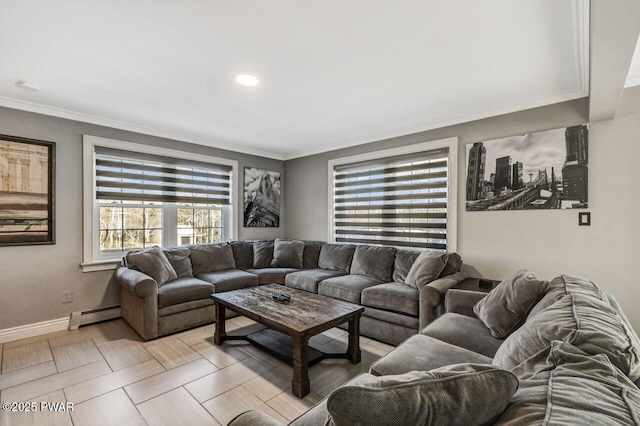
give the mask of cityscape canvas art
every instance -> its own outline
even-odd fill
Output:
[[[244,227],[279,227],[280,215],[280,173],[256,168],[245,167],[244,172]]]
[[[55,143],[0,135],[0,246],[15,245],[54,244],[54,199]]]
[[[588,125],[578,125],[569,127],[467,144],[466,211],[524,210],[529,209],[576,209],[588,207]]]

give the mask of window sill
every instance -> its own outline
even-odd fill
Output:
[[[116,270],[120,263],[120,259],[115,260],[105,260],[81,263],[82,271],[83,273],[110,270]]]

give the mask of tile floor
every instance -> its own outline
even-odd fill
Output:
[[[0,412],[0,425],[92,425],[225,425],[238,414],[249,409],[263,411],[285,424],[297,417],[350,378],[368,370],[371,363],[394,347],[361,336],[362,362],[356,366],[345,360],[325,360],[310,368],[311,394],[301,400],[291,394],[292,367],[243,341],[228,341],[219,347],[213,344],[213,324],[144,343],[122,319],[83,327],[76,331],[64,331],[0,345],[0,401],[5,402],[34,401],[40,403],[73,402],[73,411]],[[347,331],[335,328],[311,338],[312,346],[327,352],[347,350]],[[254,322],[244,317],[227,319],[227,331],[255,327]]]

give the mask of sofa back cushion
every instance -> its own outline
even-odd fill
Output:
[[[303,255],[305,244],[303,241],[298,240],[280,239],[276,239],[274,242],[273,258],[271,264],[272,267],[294,268],[301,269],[303,268]]]
[[[561,424],[600,425],[636,425],[640,411],[640,392],[624,374],[610,363],[605,355],[591,355],[567,343],[553,341],[550,346],[527,360],[513,370],[520,382],[519,388],[501,417],[497,420],[496,425],[546,424],[551,425]]]
[[[349,272],[351,263],[355,249],[355,245],[345,244],[325,244],[321,247],[318,264],[320,269],[337,270],[347,272]]]
[[[414,371],[400,375],[374,376],[370,374],[365,374],[332,392],[327,401],[327,408],[330,415],[328,424],[343,425],[476,425],[492,424],[502,413],[518,386],[518,380],[511,372],[486,365],[474,364],[456,364],[428,371]]]
[[[411,267],[407,276],[405,283],[414,287],[420,290],[426,285],[440,276],[446,265],[448,257],[448,253],[433,252],[425,250],[420,254]]]
[[[503,281],[474,306],[473,310],[476,315],[490,331],[492,336],[499,339],[505,338],[525,321],[529,312],[538,301],[545,293],[548,287],[548,282],[539,280],[531,273],[526,270],[520,270]]]
[[[582,294],[595,297],[602,299],[600,290],[598,288],[594,283],[587,279],[575,276],[563,275],[555,278],[549,283],[547,292],[541,299],[532,309],[529,316],[534,316],[563,297],[568,294]]]
[[[167,282],[177,279],[177,274],[160,247],[154,247],[149,249],[130,251],[125,257],[126,264],[131,269],[137,270],[153,278],[160,287]]]
[[[253,268],[266,268],[271,267],[271,263],[273,259],[274,241],[255,241],[253,244]]]
[[[214,272],[219,270],[232,269],[236,267],[231,246],[227,243],[219,243],[215,244],[211,244],[193,245],[189,246],[191,253],[191,258],[193,269],[194,276],[209,272]]]
[[[241,269],[245,270],[248,269],[253,268],[253,249],[254,241],[232,241],[229,243],[232,249],[235,264],[237,269]]]
[[[386,283],[391,281],[391,276],[394,263],[395,254],[397,250],[393,247],[358,245],[355,249],[350,270],[350,274],[365,276],[377,279]]]
[[[304,241],[305,245],[303,253],[303,269],[313,269],[318,268],[318,264],[320,251],[322,246],[325,243],[321,241]]]
[[[496,353],[492,364],[511,369],[550,345],[552,341],[559,340],[571,344],[592,355],[603,354],[618,368],[634,380],[640,378],[640,349],[629,335],[616,311],[605,301],[583,294],[569,294],[527,320],[524,325],[509,336]]]
[[[392,276],[393,281],[397,283],[405,283],[406,278],[413,264],[420,254],[422,252],[415,250],[399,249],[396,253],[394,260],[394,268]]]
[[[176,272],[178,278],[194,277],[190,255],[191,251],[188,247],[171,247],[169,248],[164,248],[163,251],[168,260]]]

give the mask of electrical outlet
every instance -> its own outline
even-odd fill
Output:
[[[71,291],[64,291],[63,294],[62,301],[63,305],[65,303],[71,303],[73,300],[73,292]]]

